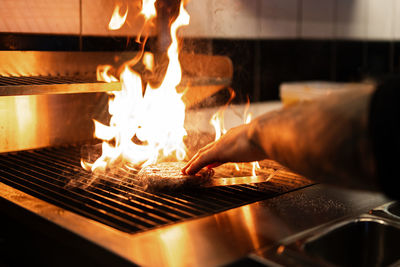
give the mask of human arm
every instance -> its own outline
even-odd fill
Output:
[[[264,114],[249,124],[234,128],[216,142],[210,144],[196,154],[183,170],[185,173],[192,174],[205,166],[230,162],[246,162],[267,158],[275,160],[294,171],[317,181],[331,183],[348,187],[353,187],[364,189],[378,190],[379,188],[376,178],[375,163],[371,147],[368,126],[369,105],[373,89],[368,89],[350,91],[345,93],[333,94],[327,97]]]

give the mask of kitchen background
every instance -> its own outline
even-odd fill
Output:
[[[184,39],[184,48],[189,52],[224,55],[231,57],[235,68],[232,86],[238,93],[237,101],[244,101],[249,94],[251,102],[279,99],[279,85],[283,82],[305,80],[356,81],[385,74],[400,73],[400,1],[394,0],[191,0],[187,6],[191,19],[190,26],[179,33]],[[137,49],[137,44],[126,36],[135,36],[140,30],[141,18],[137,15],[141,1],[115,0],[0,0],[0,50],[85,51],[120,51]],[[107,26],[115,4],[129,2],[128,24],[116,31],[108,31]],[[154,32],[147,49],[154,47],[158,43]],[[175,0],[164,0],[164,4],[177,2]]]

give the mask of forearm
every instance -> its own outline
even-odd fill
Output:
[[[337,95],[332,95],[321,100],[305,103],[261,116],[252,123],[249,133],[249,137],[253,143],[257,145],[265,151],[268,158],[275,160],[295,171],[317,181],[332,183],[345,186],[369,189],[377,189],[374,162],[371,150],[368,128],[368,109],[372,90],[363,90]]]

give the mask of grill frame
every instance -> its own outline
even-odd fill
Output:
[[[271,182],[265,183],[206,188],[191,191],[154,193],[145,191],[134,178],[132,173],[126,178],[126,170],[122,169],[118,173],[108,174],[86,187],[85,180],[90,178],[88,174],[81,169],[79,162],[80,158],[79,147],[50,148],[0,155],[0,181],[17,189],[60,207],[97,221],[127,233],[137,233],[176,223],[207,216],[281,194],[311,184],[310,180],[294,175],[288,179],[278,174]],[[75,187],[68,186],[69,181],[74,181]],[[77,175],[79,179],[69,180]]]
[[[278,241],[336,218],[355,215],[362,211],[366,211],[389,201],[381,195],[364,192],[347,191],[319,184],[307,186],[284,194],[214,214],[180,222],[133,234],[123,232],[99,222],[85,217],[42,200],[0,182],[0,209],[7,214],[41,235],[56,237],[58,242],[82,249],[89,258],[97,259],[106,252],[110,255],[110,262],[117,263],[113,258],[126,261],[119,266],[131,266],[136,264],[148,266],[175,265],[196,265],[219,266],[234,262],[252,252],[257,253],[273,246]],[[41,251],[41,255],[46,256],[46,252]]]

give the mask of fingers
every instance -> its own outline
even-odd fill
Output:
[[[213,148],[214,143],[212,143],[199,150],[199,151],[186,165],[182,170],[182,173],[189,175],[193,175],[199,171],[204,167],[212,168],[217,166],[221,164],[217,162],[216,161],[215,154],[212,148]]]

